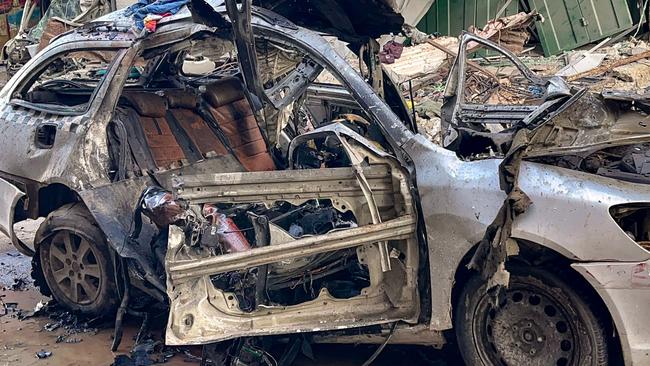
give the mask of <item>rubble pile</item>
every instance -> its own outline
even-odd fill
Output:
[[[646,41],[631,36],[612,42],[611,36],[599,43],[584,46],[557,56],[544,56],[540,45],[533,43],[535,12],[517,14],[491,20],[484,27],[470,26],[467,31],[502,46],[517,56],[519,61],[541,77],[562,76],[577,87],[584,87],[597,92],[610,89],[635,92],[643,95],[650,86],[650,44]],[[440,143],[440,116],[446,82],[458,48],[458,38],[449,36],[429,35],[411,27],[405,27],[403,42],[406,46],[400,56],[383,66],[390,77],[401,89],[415,113],[419,130],[436,143]],[[523,98],[508,94],[503,85],[507,83],[516,87],[518,74],[513,64],[506,57],[490,50],[486,51],[478,43],[470,43],[466,50],[473,70],[499,80],[488,86],[484,81],[477,81],[479,85],[468,85],[471,94],[481,95],[482,103],[504,102],[510,104],[519,104],[523,102]]]

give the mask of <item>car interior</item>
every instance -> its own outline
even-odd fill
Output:
[[[362,135],[375,137],[377,141],[382,141],[381,135],[343,86],[316,83],[316,76],[326,71],[298,50],[263,39],[257,44],[259,73],[266,96],[260,97],[248,91],[239,71],[234,46],[229,41],[207,36],[184,43],[185,47],[173,46],[170,50],[144,56],[137,61],[136,69],[142,75],[137,83],[127,83],[123,90],[108,131],[109,150],[114,166],[111,173],[114,181],[140,176],[148,172],[173,171],[182,167],[201,174],[225,172],[221,159],[235,159],[237,166],[228,170],[255,173],[289,169],[288,144],[297,136],[328,124],[341,124]],[[273,242],[290,241],[366,225],[367,218],[356,216],[362,212],[326,197],[288,200],[277,194],[278,200],[259,201],[240,199],[230,202],[217,201],[204,204],[202,210],[210,206],[231,220],[246,248],[256,248],[264,245],[256,234],[254,217],[263,216],[269,219]],[[371,284],[371,271],[354,247],[281,262],[268,266],[264,304],[296,305],[316,299],[323,289],[336,298],[348,299],[357,296]],[[340,168],[339,174],[351,172],[351,161],[334,135],[310,139],[294,151],[293,168],[305,169]],[[234,295],[241,311],[252,312],[260,306],[257,281],[262,269],[254,268],[211,275],[213,286]],[[398,216],[394,200],[384,201],[383,197],[399,190],[399,185],[384,175],[388,172],[385,164],[370,164],[368,178],[375,186],[380,213],[386,220]],[[208,244],[209,236],[204,235],[206,242],[195,245],[211,252],[210,256],[232,253],[232,248]],[[391,244],[406,253],[409,247],[405,242],[395,241]],[[202,170],[195,167],[213,161],[211,168]],[[165,241],[167,231],[161,229],[158,240]],[[414,259],[398,258],[409,266]],[[393,274],[406,277],[401,270]],[[344,185],[353,176],[339,182]],[[363,196],[357,187],[355,193]]]

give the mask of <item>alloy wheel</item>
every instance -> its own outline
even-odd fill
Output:
[[[102,274],[101,269],[97,261],[97,256],[87,239],[69,231],[63,230],[56,233],[53,237],[50,246],[49,257],[52,268],[52,275],[61,291],[71,302],[79,304],[88,304],[94,301],[97,297],[100,290]]]

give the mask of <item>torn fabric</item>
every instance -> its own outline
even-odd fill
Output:
[[[138,2],[128,7],[125,13],[125,15],[133,17],[137,28],[141,30],[145,27],[145,18],[150,14],[158,15],[162,16],[167,13],[170,15],[176,14],[181,8],[189,2],[189,0],[159,0],[151,2],[147,0],[139,0]]]

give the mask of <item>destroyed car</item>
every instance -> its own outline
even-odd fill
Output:
[[[365,78],[337,54],[324,36],[266,9],[196,0],[180,12],[159,22],[156,32],[139,39],[129,32],[133,21],[118,11],[58,37],[20,69],[0,93],[0,228],[23,254],[33,256],[33,273],[39,288],[70,309],[93,314],[143,312],[151,302],[164,304],[169,310],[166,338],[167,345],[204,345],[246,337],[308,333],[312,342],[442,345],[455,338],[468,365],[511,365],[644,364],[650,361],[646,308],[650,300],[650,204],[647,96],[610,92],[599,95],[569,86],[560,78],[537,77],[508,51],[476,36],[464,35],[448,82],[443,110],[444,146],[436,145],[420,133],[396,86],[381,72],[375,41],[343,32],[337,34],[364,57]],[[510,64],[494,73],[469,60],[465,50],[477,42]],[[17,238],[13,226],[22,220],[45,217],[32,245]],[[321,74],[330,72],[340,84],[318,83]]]

